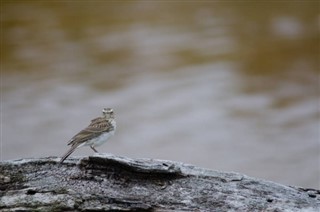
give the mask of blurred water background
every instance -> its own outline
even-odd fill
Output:
[[[319,32],[320,25],[319,5],[317,1],[246,2],[200,1],[15,1],[1,1],[1,160],[30,157],[61,156],[67,149],[67,141],[76,133],[89,124],[90,119],[100,115],[103,107],[114,107],[117,117],[118,128],[115,136],[97,150],[135,158],[147,157],[180,161],[216,170],[233,171],[290,185],[319,188],[320,143],[319,138]],[[81,148],[72,155],[92,155],[93,151],[89,148]]]

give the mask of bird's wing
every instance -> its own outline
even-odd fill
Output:
[[[111,123],[107,120],[105,118],[99,117],[100,118],[93,119],[88,127],[87,127],[81,131],[73,137],[71,139],[68,143],[68,145],[73,145],[77,144],[78,145],[91,139],[100,135],[105,132],[111,131],[113,127]]]

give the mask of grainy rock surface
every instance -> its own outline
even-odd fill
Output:
[[[35,159],[25,159],[1,162],[0,167],[0,211],[27,211],[31,210],[40,211],[159,211],[320,211],[320,191],[315,189],[306,189],[282,185],[272,182],[254,178],[239,174],[214,171],[176,162],[150,159],[133,159],[106,154],[98,154],[94,156],[81,158],[74,158],[67,160],[63,164],[59,164],[59,158],[54,157]]]

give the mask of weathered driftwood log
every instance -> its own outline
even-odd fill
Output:
[[[218,172],[176,162],[150,159],[133,159],[115,156],[107,154],[103,155],[99,154],[94,156],[82,158],[74,158],[67,160],[62,164],[58,164],[59,158],[25,159],[1,162],[0,167],[0,211],[27,211],[31,210],[46,211],[105,211],[109,210],[116,211],[320,211],[320,191],[315,189],[304,189],[290,186],[286,186],[236,173]]]

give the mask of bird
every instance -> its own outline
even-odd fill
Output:
[[[64,160],[78,148],[84,146],[90,146],[90,147],[94,152],[98,153],[98,151],[94,148],[101,145],[107,141],[110,137],[114,135],[116,128],[116,124],[114,112],[112,108],[104,108],[102,111],[102,116],[91,120],[91,122],[86,128],[82,130],[70,139],[68,143],[71,147],[70,148],[62,157],[59,163],[63,163]]]

